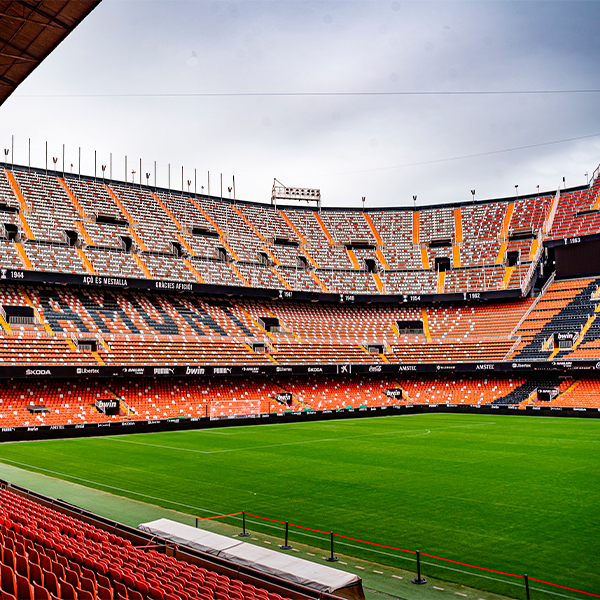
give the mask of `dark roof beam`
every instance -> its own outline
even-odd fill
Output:
[[[13,19],[18,21],[31,23],[33,22],[27,19],[28,18],[18,16],[4,11],[0,11],[0,17],[4,17]],[[52,27],[58,29],[64,29],[64,25],[57,25],[51,22],[49,23],[34,21],[33,23],[42,27]]]
[[[26,2],[25,6],[30,9],[44,18],[48,19],[50,23],[54,23],[58,27],[64,30],[70,30],[71,28],[69,25],[61,21],[54,16],[51,15],[37,6],[27,3]],[[45,25],[44,23],[38,23],[41,25]],[[37,20],[35,23],[38,24]]]
[[[15,37],[14,34],[10,40],[2,40],[0,47],[0,54],[7,49],[14,53],[13,57],[25,57],[30,60],[36,62],[40,59],[30,54],[26,50],[22,50],[13,44],[12,41]],[[35,39],[40,36],[38,35]]]
[[[37,62],[37,59],[32,58],[24,54],[25,55],[17,55],[0,51],[0,57],[4,57],[13,59],[17,60],[21,60],[29,62]]]

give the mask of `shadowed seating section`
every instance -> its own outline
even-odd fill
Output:
[[[515,333],[522,338],[514,354],[514,358],[521,360],[549,360],[551,356],[557,359],[576,356],[582,358],[586,356],[586,344],[591,343],[590,350],[597,336],[597,327],[591,328],[587,321],[595,321],[597,303],[592,301],[592,297],[599,285],[600,279],[583,279],[553,282],[548,288],[545,293],[536,300],[531,311]],[[547,343],[553,336],[562,333],[584,334],[576,349],[559,349]],[[598,356],[597,351],[592,351],[592,355]],[[589,327],[586,332],[582,331],[587,325]]]
[[[4,489],[0,489],[0,546],[2,550],[1,577],[2,597],[8,599],[35,600],[56,598],[66,600],[286,600],[279,595],[243,582],[174,558],[152,548],[136,547],[128,540]]]
[[[322,364],[454,361],[502,361],[518,339],[511,334],[532,304],[532,299],[476,304],[378,305],[306,303],[248,300],[217,301],[191,294],[172,295],[126,290],[79,289],[53,286],[30,286],[6,285],[0,300],[7,306],[31,307],[31,317],[23,323],[5,323],[0,333],[0,353],[6,364],[111,365],[146,364],[150,365],[239,364]],[[396,324],[405,321],[423,322],[421,335],[399,333]],[[264,328],[264,318],[276,319],[278,324],[272,331]],[[590,343],[596,329],[589,329]],[[368,349],[375,344],[378,350]]]

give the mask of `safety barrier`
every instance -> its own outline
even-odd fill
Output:
[[[394,560],[381,560],[385,557],[410,559],[415,565],[416,577],[411,581],[416,584],[424,584],[428,582],[421,574],[421,564],[430,571],[430,576],[521,599],[522,594],[518,594],[518,589],[525,593],[526,600],[531,600],[531,591],[537,592],[537,597],[557,597],[568,598],[587,597],[600,598],[599,594],[560,584],[523,574],[481,566],[420,551],[368,541],[334,532],[295,524],[290,522],[258,515],[243,511],[228,514],[196,518],[196,527],[203,520],[228,519],[242,520],[242,531],[239,537],[249,537],[246,522],[259,526],[266,522],[284,526],[284,544],[279,546],[283,550],[289,550],[293,548],[289,543],[289,528],[297,530],[298,534],[312,539],[303,544],[322,547],[329,550],[329,555],[324,559],[329,562],[337,562],[338,558],[334,552],[334,538],[339,546],[345,546],[345,555],[352,556],[360,554],[357,558],[364,558],[363,552],[353,553],[352,549],[365,550],[375,552],[379,555],[376,561],[394,565]],[[383,553],[377,549],[393,551],[401,554],[392,554]],[[530,581],[545,586],[544,588],[530,586]],[[280,533],[282,528],[267,524],[266,528],[277,529]],[[565,595],[561,592],[571,592],[582,596]],[[325,538],[315,537],[314,533],[325,535]],[[347,542],[354,542],[363,546],[356,546]],[[420,557],[426,557],[430,561],[422,561]],[[502,576],[503,579],[491,576]],[[411,559],[402,555],[410,555]],[[251,521],[257,518],[261,521]]]

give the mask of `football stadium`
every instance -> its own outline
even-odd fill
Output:
[[[326,206],[317,188],[288,187],[275,179],[269,196],[259,203],[188,184],[157,186],[150,173],[132,178],[78,172],[56,158],[43,168],[17,162],[6,149],[0,167],[0,582],[2,599],[137,600],[361,600],[465,597],[469,600],[600,598],[600,452],[600,169],[590,165],[587,183],[507,197],[432,204],[352,208]],[[6,99],[99,2],[0,2],[0,103]]]

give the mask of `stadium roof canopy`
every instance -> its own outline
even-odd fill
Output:
[[[24,80],[77,25],[98,5],[101,0],[22,0],[18,1],[0,0],[0,106]]]

